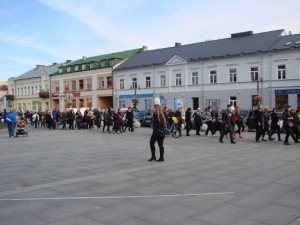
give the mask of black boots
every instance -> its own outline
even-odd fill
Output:
[[[153,156],[147,161],[154,161],[152,160],[156,161],[156,158],[157,157]]]

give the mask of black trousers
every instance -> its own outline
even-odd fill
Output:
[[[164,159],[164,145],[163,147],[164,138],[162,138],[158,137],[155,133],[153,133],[150,139],[150,143],[151,155],[152,158],[156,158],[155,153],[155,143],[157,142],[159,147],[160,155],[160,159]]]
[[[297,140],[296,137],[293,131],[293,128],[288,126],[289,125],[285,126],[286,134],[286,136],[284,142],[288,142],[289,137],[292,136],[292,138],[296,144]]]
[[[227,133],[229,133],[231,143],[232,142],[234,142],[233,134],[234,128],[232,125],[227,126],[223,125],[223,127],[222,131],[219,132],[221,133],[219,141],[223,141],[224,135]]]

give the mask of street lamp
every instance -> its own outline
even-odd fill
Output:
[[[136,85],[132,85],[131,87],[130,85],[130,89],[134,89],[134,99],[132,100],[133,104],[133,108],[135,108],[136,110],[138,102],[137,95],[137,89],[140,89],[140,86]]]

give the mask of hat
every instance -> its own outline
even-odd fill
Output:
[[[159,105],[160,107],[160,98],[158,97],[157,96],[154,100],[154,105]]]

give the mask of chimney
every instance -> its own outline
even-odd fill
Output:
[[[175,43],[175,47],[180,47],[181,45],[181,43],[177,42]]]
[[[66,60],[66,64],[67,63],[73,62],[70,60]]]
[[[39,69],[46,66],[44,65],[42,65],[38,64],[37,66],[36,64],[36,69]]]
[[[144,52],[148,51],[148,50],[147,46],[142,46],[142,47],[139,52]]]
[[[51,65],[57,65],[57,63],[55,62]]]
[[[84,56],[83,55],[82,60],[86,60],[87,58],[88,57]]]

